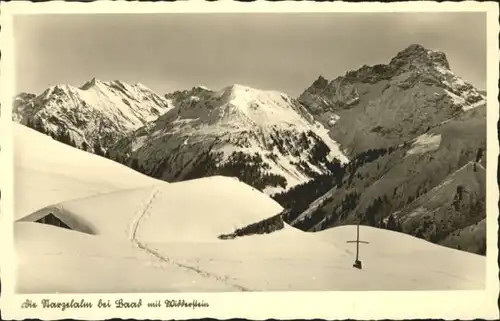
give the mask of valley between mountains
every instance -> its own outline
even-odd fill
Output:
[[[21,259],[19,292],[124,291],[206,291],[394,289],[451,289],[484,287],[486,243],[486,94],[454,74],[444,53],[413,44],[379,65],[364,66],[331,80],[318,76],[297,98],[271,89],[263,90],[237,84],[214,90],[201,86],[166,94],[155,93],[144,85],[93,79],[81,86],[55,85],[38,95],[24,92],[15,97],[13,112],[15,124],[16,244]],[[59,281],[48,272],[62,266],[88,266],[80,272],[94,280],[88,283]],[[352,266],[354,247],[345,242],[356,237],[355,224],[361,224],[361,238],[368,238],[371,244],[362,246],[361,255],[366,267],[360,275]],[[45,267],[40,271],[29,270],[31,263]],[[39,250],[32,259],[28,258],[33,247]],[[122,273],[115,273],[118,266],[125,267]]]

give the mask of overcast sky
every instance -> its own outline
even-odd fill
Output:
[[[201,85],[218,90],[225,86],[236,83],[262,89],[273,89],[297,96],[321,74],[327,78],[333,78],[366,64],[388,63],[395,54],[415,42],[428,48],[444,51],[454,72],[481,89],[486,88],[486,13],[310,13],[305,14],[198,14],[116,15],[45,15],[19,16],[14,21],[16,60],[16,92],[40,93],[50,85],[65,84],[80,86],[93,77],[103,80],[120,80],[131,83],[141,82],[160,94]]]

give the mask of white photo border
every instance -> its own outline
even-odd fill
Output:
[[[1,111],[0,124],[0,187],[2,192],[0,203],[0,221],[1,253],[0,270],[2,282],[1,311],[4,319],[18,319],[31,318],[52,320],[63,318],[101,320],[110,318],[145,319],[245,318],[259,320],[272,318],[279,319],[418,319],[422,318],[457,319],[497,319],[499,315],[497,301],[499,295],[498,264],[498,204],[499,196],[496,175],[499,150],[497,132],[497,124],[499,113],[498,97],[499,27],[498,21],[499,13],[498,4],[494,2],[433,2],[427,1],[388,3],[297,2],[293,1],[272,2],[260,1],[249,3],[226,1],[211,2],[199,1],[182,1],[166,3],[96,1],[91,3],[63,2],[55,1],[40,3],[17,1],[2,4],[0,16],[0,47],[1,51],[0,74]],[[150,13],[199,13],[318,12],[436,12],[485,12],[487,16],[487,232],[487,288],[483,291],[340,291],[308,292],[263,292],[183,294],[81,294],[21,295],[14,292],[15,268],[15,255],[13,243],[13,148],[11,118],[12,97],[14,97],[14,58],[12,16],[22,14],[84,14],[117,13],[141,14]],[[115,301],[120,298],[132,300],[141,298],[148,301],[175,299],[195,300],[210,303],[208,308],[143,308],[134,309],[96,308],[98,299]],[[39,301],[46,298],[60,301],[83,300],[94,303],[94,308],[66,309],[21,308],[22,303],[28,300]]]

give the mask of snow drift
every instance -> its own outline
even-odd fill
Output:
[[[197,242],[216,241],[218,235],[229,232],[279,213],[282,209],[276,202],[247,185],[232,178],[222,177],[210,177],[195,180],[115,192],[66,202],[46,207],[23,218],[22,221],[35,221],[50,213],[59,218],[73,229],[81,232],[103,236],[121,240],[131,240],[135,237],[148,241],[173,242]],[[248,204],[259,204],[259,206],[248,206]]]
[[[158,181],[134,171],[124,166],[104,158],[65,145],[22,125],[15,124],[13,127],[14,131],[14,152],[15,208],[16,218],[29,214],[46,206],[64,201],[118,190],[151,185]]]

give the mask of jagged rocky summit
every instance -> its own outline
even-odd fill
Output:
[[[485,96],[470,84],[464,81],[450,70],[450,66],[444,53],[427,49],[420,45],[412,45],[399,53],[387,64],[380,64],[372,66],[362,66],[359,70],[349,72],[330,81],[321,76],[299,97],[299,101],[324,125],[330,130],[331,137],[338,142],[346,153],[352,156],[367,149],[392,146],[424,133],[427,129],[455,116],[467,109],[476,107],[485,103]]]

